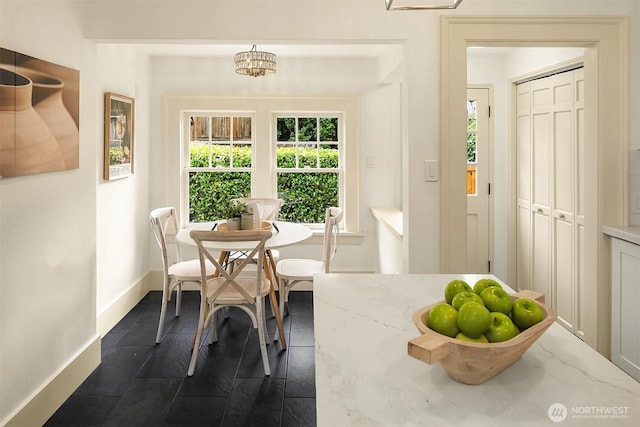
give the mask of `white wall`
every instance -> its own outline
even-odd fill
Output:
[[[97,206],[96,219],[97,246],[96,250],[97,300],[97,312],[98,316],[105,312],[121,295],[138,282],[149,269],[150,245],[148,212],[149,214],[150,170],[149,156],[150,146],[149,132],[150,128],[147,58],[136,55],[131,48],[121,45],[97,45],[96,54],[97,82],[96,89],[96,102],[97,120],[102,124],[104,120],[104,93],[110,92],[134,98],[134,129],[133,152],[134,171],[133,176],[108,182],[103,179],[103,151],[100,150],[95,162],[98,175],[96,199]]]
[[[95,57],[94,44],[83,39],[81,22],[76,19],[77,7],[70,3],[1,1],[0,6],[0,40],[3,47],[80,71],[80,169],[0,180],[0,424],[77,354],[96,338],[96,187],[97,177],[96,160],[100,154],[102,121],[97,115]]]
[[[398,82],[390,85],[384,85],[365,94],[362,99],[362,134],[361,159],[360,163],[362,180],[361,184],[362,196],[361,205],[363,221],[363,228],[367,242],[374,243],[360,249],[368,258],[373,263],[371,271],[403,273],[402,240],[388,232],[386,226],[375,219],[369,207],[389,207],[402,209],[402,176],[399,172],[402,168],[401,99],[402,85]]]
[[[162,202],[167,183],[162,181],[156,157],[149,156],[147,177],[145,170],[145,149],[154,154],[163,123],[157,123],[156,99],[144,84],[145,65],[126,52],[122,80],[98,69],[116,55],[105,50],[98,53],[93,41],[114,43],[132,41],[231,42],[288,41],[300,43],[335,42],[397,43],[404,46],[404,66],[402,72],[402,206],[405,213],[405,244],[407,272],[438,272],[439,184],[423,182],[423,160],[439,158],[439,110],[440,58],[439,12],[386,12],[380,0],[328,2],[311,0],[270,2],[244,0],[199,2],[185,1],[126,1],[126,14],[111,1],[34,1],[0,0],[0,39],[3,47],[77,69],[81,71],[80,170],[0,180],[0,424],[29,400],[96,336],[96,294],[100,295],[99,309],[105,308],[115,296],[140,279],[156,249],[148,246],[150,235],[146,217],[150,205]],[[640,112],[640,60],[639,3],[635,0],[566,0],[562,2],[531,0],[465,0],[455,13],[461,15],[486,14],[523,15],[630,15],[631,47],[630,148],[640,148]],[[134,95],[138,101],[136,137],[138,144],[136,175],[121,182],[102,183],[102,113],[103,91],[108,89]],[[330,81],[337,84],[343,76],[333,74]],[[181,74],[186,81],[194,71]],[[127,260],[116,255],[124,250]],[[295,84],[310,84],[301,79]]]

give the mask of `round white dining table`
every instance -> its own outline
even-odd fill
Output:
[[[276,322],[279,332],[280,342],[284,350],[287,346],[283,328],[281,315],[275,293],[274,283],[279,285],[278,279],[275,272],[275,261],[270,250],[299,243],[311,237],[312,233],[310,228],[302,224],[279,221],[273,221],[271,228],[272,235],[265,243],[265,257],[263,261],[263,268],[266,276],[270,281],[271,285],[269,295],[271,304]],[[218,242],[208,241],[203,244],[209,249],[218,250],[221,252],[220,258],[221,262],[230,252],[237,251],[241,251],[254,248],[251,246],[247,246],[247,242]],[[196,247],[196,245],[189,233],[194,230],[212,230],[216,224],[215,222],[207,222],[194,224],[181,230],[177,233],[176,239],[182,244]]]
[[[271,228],[272,236],[265,242],[265,249],[275,249],[299,243],[311,237],[312,233],[310,228],[302,224],[280,221],[273,221]],[[189,234],[192,230],[211,230],[216,222],[207,222],[194,224],[179,231],[176,237],[179,242],[186,245],[196,246]],[[250,248],[243,242],[206,242],[205,247],[212,249],[217,249],[223,251],[229,251],[244,250]]]

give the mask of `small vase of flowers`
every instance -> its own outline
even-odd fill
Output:
[[[241,216],[247,212],[247,207],[245,203],[239,202],[231,202],[225,211],[224,215],[227,219],[227,230],[236,230],[240,229],[241,220]]]

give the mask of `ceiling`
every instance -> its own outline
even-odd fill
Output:
[[[375,58],[395,49],[401,49],[401,45],[395,44],[257,44],[258,50],[271,52],[280,57],[302,58],[307,57],[353,57]],[[165,43],[155,44],[131,44],[137,51],[153,56],[187,56],[210,57],[231,57],[241,51],[251,50],[251,44],[214,44],[204,43],[192,44]]]
[[[328,44],[324,43],[308,44],[287,42],[280,44],[257,44],[258,50],[268,51],[281,58],[378,58],[389,54],[402,55],[402,45],[397,43],[356,43]],[[201,43],[137,43],[127,44],[142,54],[159,57],[224,57],[231,58],[238,52],[250,50],[251,44]],[[518,47],[469,47],[467,51],[468,57],[506,57],[517,51]],[[554,49],[548,47],[538,49]]]

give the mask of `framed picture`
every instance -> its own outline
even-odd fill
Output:
[[[133,174],[134,170],[134,99],[113,93],[107,92],[105,95],[105,125],[104,160],[104,180],[113,180],[127,177]]]
[[[69,170],[79,168],[79,71],[4,48],[0,49],[0,179]]]

